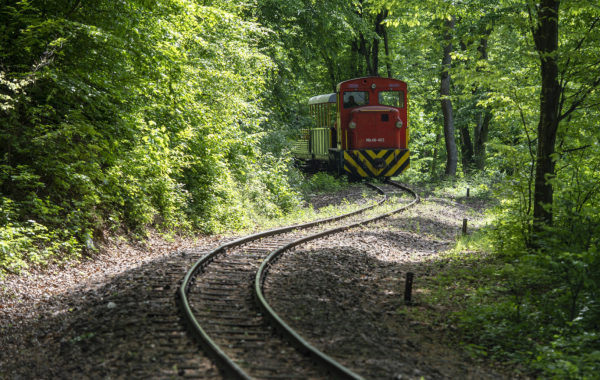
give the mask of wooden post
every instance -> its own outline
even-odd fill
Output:
[[[467,233],[467,219],[465,219],[467,218],[463,219],[463,223],[462,230],[463,235],[466,235]]]
[[[468,198],[470,195],[470,189],[471,188],[467,187],[466,197]]]
[[[404,302],[409,305],[412,301],[411,302],[412,294],[412,287],[414,274],[411,272],[407,272],[406,275],[405,289],[404,296]]]

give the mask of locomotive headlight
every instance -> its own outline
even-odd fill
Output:
[[[356,127],[356,123],[352,121],[353,122],[350,122],[348,126],[349,126],[350,129],[355,129]]]
[[[396,127],[398,128],[402,128],[403,124],[401,120],[400,120],[396,122]]]

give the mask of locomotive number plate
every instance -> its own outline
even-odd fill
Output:
[[[385,139],[383,138],[368,138],[367,137],[366,142],[385,142]]]

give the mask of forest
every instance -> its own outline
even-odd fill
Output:
[[[598,379],[600,364],[600,5],[586,0],[495,1],[333,0],[168,0],[88,1],[4,0],[0,10],[0,277],[25,271],[31,266],[89,256],[112,234],[143,241],[149,229],[180,234],[214,234],[254,227],[258,216],[275,219],[300,210],[308,183],[290,157],[290,148],[299,129],[311,123],[306,106],[309,97],[335,92],[337,82],[367,76],[393,77],[407,82],[410,96],[410,134],[411,168],[398,180],[405,183],[434,182],[451,187],[460,182],[493,198],[489,225],[464,244],[485,248],[496,268],[490,275],[502,284],[502,291],[483,286],[455,318],[473,355],[522,365],[537,378]]]

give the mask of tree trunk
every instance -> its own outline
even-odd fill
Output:
[[[372,55],[373,59],[371,75],[375,76],[379,76],[379,44],[381,39],[385,34],[383,22],[387,16],[387,10],[381,10],[377,15],[375,21],[375,33],[376,35],[373,40],[372,47]],[[386,52],[387,55],[387,49]]]
[[[330,57],[326,55],[328,54],[323,53],[322,55],[328,71],[330,78],[330,83],[332,86],[332,92],[336,92],[337,90],[337,82],[335,76],[334,60]]]
[[[353,72],[353,77],[357,78],[362,76],[363,74],[364,76],[361,63],[362,61],[360,58],[361,53],[358,40],[355,38],[351,45],[351,60],[352,64],[351,65]]]
[[[384,25],[382,25],[383,30],[384,44],[386,58],[386,62],[387,72],[389,78],[392,78],[391,64],[389,63],[391,62],[389,50],[387,27]]]
[[[468,124],[463,124],[459,126],[459,130],[461,146],[461,157],[464,174],[469,174],[474,165],[474,158],[473,143],[471,139],[469,128]],[[466,53],[468,48],[472,44],[470,41],[467,45],[462,39],[459,43],[461,50]],[[469,60],[466,60],[465,63],[467,70],[469,67]],[[475,87],[472,91],[473,95],[476,90]],[[460,23],[460,17],[459,20]]]
[[[482,171],[485,169],[486,155],[486,144],[488,139],[489,129],[489,125],[492,118],[492,113],[486,110],[478,114],[477,123],[474,130],[474,159],[475,165],[477,169]]]
[[[452,16],[452,19],[445,21],[443,36],[445,43],[443,50],[443,58],[442,60],[443,70],[441,74],[441,83],[440,94],[442,98],[441,102],[441,106],[444,119],[444,134],[447,153],[447,162],[445,172],[446,175],[456,175],[458,157],[456,144],[454,136],[454,124],[452,104],[448,97],[450,94],[450,76],[449,71],[451,64],[452,38],[451,31],[453,31],[455,24],[455,16]]]
[[[476,168],[482,171],[485,169],[486,157],[486,144],[488,139],[489,129],[489,125],[493,116],[488,109],[485,109],[477,115],[477,123],[474,130],[474,159]],[[488,38],[491,33],[492,29],[486,29],[484,34],[485,36],[480,39],[480,44],[477,49],[480,54],[479,60],[488,60],[487,46]],[[481,67],[476,67],[478,72],[482,71]]]
[[[367,46],[366,40],[363,35],[364,34],[360,33],[360,53],[364,56],[367,67],[367,71],[368,75],[372,75],[373,69],[371,63],[371,54]]]
[[[558,104],[561,92],[561,88],[558,78],[558,67],[555,54],[558,49],[558,12],[561,1],[553,0],[541,0],[536,9],[537,19],[532,27],[535,46],[541,61],[541,79],[540,118],[538,126],[538,140],[534,198],[534,219],[539,222],[552,223],[552,211],[543,207],[553,203],[553,187],[547,180],[554,176],[555,166],[551,156],[555,151],[556,136],[559,122],[559,109]]]
[[[473,160],[474,152],[473,145],[470,134],[468,124],[463,126],[459,127],[460,136],[461,140],[461,153],[462,159],[463,171],[465,174],[469,174],[474,164],[474,158]]]

